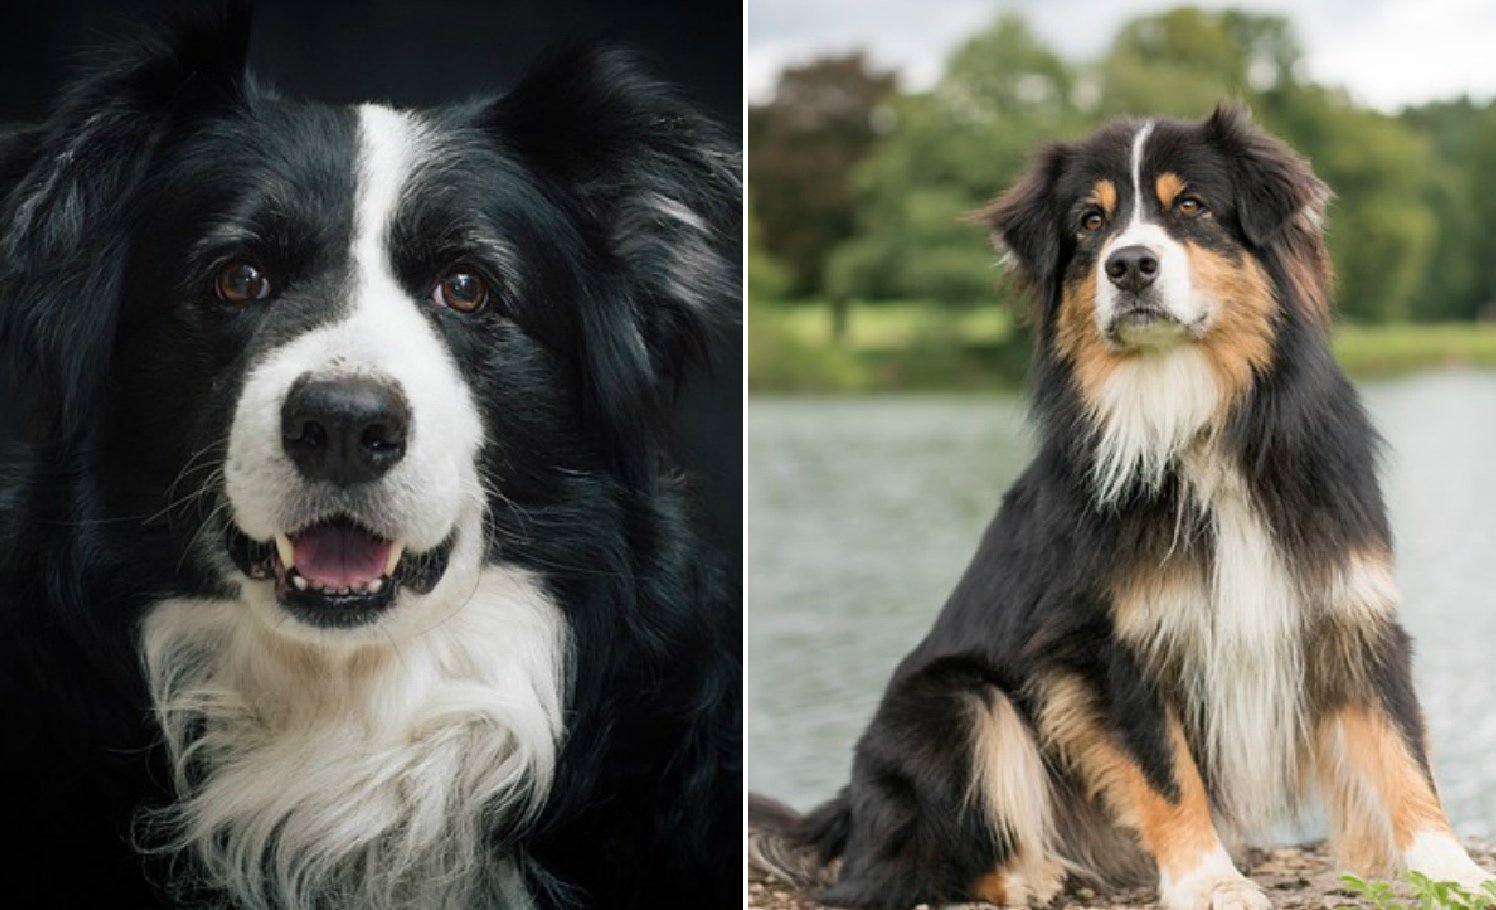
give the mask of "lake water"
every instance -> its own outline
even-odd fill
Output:
[[[754,399],[749,410],[748,607],[748,754],[750,787],[805,809],[834,793],[847,779],[852,743],[869,717],[894,664],[924,633],[968,559],[1002,492],[1026,464],[1035,439],[1019,396],[824,400]],[[1397,543],[1403,622],[1414,637],[1416,675],[1431,735],[1435,773],[1452,820],[1463,836],[1496,837],[1496,374],[1452,372],[1363,385],[1363,395],[1389,447],[1382,476]]]

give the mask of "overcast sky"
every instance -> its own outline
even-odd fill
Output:
[[[747,89],[751,101],[768,100],[778,69],[826,53],[866,47],[877,65],[899,69],[904,88],[925,89],[939,76],[944,57],[961,39],[992,22],[1000,11],[1021,11],[1044,41],[1073,63],[1099,58],[1122,23],[1136,15],[1184,4],[1143,0],[773,0],[748,0]],[[1288,14],[1305,53],[1305,76],[1317,82],[1346,87],[1358,102],[1392,112],[1406,105],[1466,94],[1483,101],[1496,96],[1496,3],[1491,0],[1300,0],[1296,3],[1250,0],[1229,3],[1199,0],[1194,5],[1215,9],[1233,7]]]

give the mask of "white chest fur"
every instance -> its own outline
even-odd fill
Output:
[[[1194,756],[1220,796],[1226,820],[1254,832],[1276,819],[1299,792],[1299,766],[1306,735],[1303,683],[1302,624],[1306,614],[1300,589],[1287,569],[1270,532],[1237,474],[1203,454],[1182,459],[1186,481],[1205,510],[1213,544],[1204,569],[1185,569],[1133,586],[1115,607],[1117,633],[1137,648],[1147,666],[1167,685],[1200,754]]]
[[[172,600],[154,606],[144,626],[143,641],[154,703],[173,762],[178,801],[157,816],[172,843],[245,907],[361,906],[373,908],[464,907],[499,899],[506,908],[530,905],[511,862],[489,858],[485,839],[497,818],[513,820],[535,810],[547,795],[561,738],[566,638],[564,618],[527,574],[492,566],[482,571],[470,600],[431,628],[403,641],[340,651],[278,636],[238,603]]]
[[[1204,754],[1196,756],[1221,799],[1226,819],[1254,831],[1273,821],[1298,793],[1298,770],[1306,736],[1303,690],[1302,622],[1305,615],[1300,588],[1288,572],[1270,532],[1237,474],[1203,452],[1183,458],[1186,481],[1204,509],[1213,542],[1206,569],[1175,572],[1136,586],[1115,612],[1118,633],[1140,650],[1146,665],[1168,685],[1185,727]]]
[[[1298,758],[1305,737],[1302,701],[1303,659],[1301,648],[1302,595],[1238,471],[1210,441],[1211,426],[1223,409],[1218,383],[1200,350],[1183,348],[1166,353],[1136,358],[1113,371],[1092,407],[1099,430],[1092,480],[1094,493],[1102,504],[1109,504],[1131,483],[1158,490],[1167,469],[1175,465],[1209,528],[1212,547],[1205,571],[1165,572],[1129,587],[1114,611],[1118,633],[1137,647],[1145,662],[1177,690],[1173,695],[1192,740],[1204,748],[1197,760],[1225,798],[1226,815],[1253,828],[1275,816],[1297,789]]]

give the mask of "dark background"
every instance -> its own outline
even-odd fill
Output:
[[[250,62],[255,74],[288,95],[337,103],[380,101],[399,107],[426,106],[507,88],[537,53],[551,44],[598,39],[628,44],[644,53],[657,74],[679,85],[699,106],[740,139],[742,118],[742,4],[680,0],[489,0],[369,0],[276,0],[256,3]],[[87,49],[108,42],[114,32],[154,17],[160,5],[139,0],[36,0],[8,5],[0,35],[0,124],[41,119]],[[740,577],[742,534],[742,349],[737,326],[719,344],[716,377],[686,392],[679,411],[680,459],[693,475],[714,537],[728,554],[735,577]],[[0,387],[0,409],[10,400],[11,391]]]

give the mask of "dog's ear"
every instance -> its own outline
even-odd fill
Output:
[[[987,205],[969,215],[967,219],[984,225],[990,230],[993,245],[1005,258],[1005,265],[1025,289],[1034,290],[1046,287],[1055,277],[1061,251],[1061,226],[1064,216],[1055,210],[1054,190],[1070,154],[1069,147],[1062,143],[1053,143],[1042,148],[1018,182]]]
[[[709,368],[712,343],[741,317],[741,187],[739,151],[724,133],[687,103],[672,89],[648,74],[635,55],[618,48],[594,45],[566,49],[547,56],[489,110],[490,127],[537,172],[563,189],[597,258],[602,299],[579,302],[580,343],[593,403],[605,419],[622,429],[659,425],[680,382],[696,369]]]
[[[242,99],[249,28],[247,3],[184,5],[148,31],[102,50],[60,98],[47,122],[13,130],[0,140],[0,349],[7,384],[35,438],[56,441],[71,439],[91,418],[87,408],[107,367],[117,312],[120,280],[128,248],[128,211],[149,165],[152,149],[176,123]]]
[[[1258,248],[1280,254],[1302,308],[1317,319],[1327,319],[1333,274],[1323,238],[1323,222],[1332,191],[1314,175],[1308,163],[1285,144],[1257,129],[1242,106],[1223,102],[1202,124],[1207,139],[1223,153],[1235,171],[1232,179],[1237,192],[1233,201],[1237,221],[1246,240]]]

